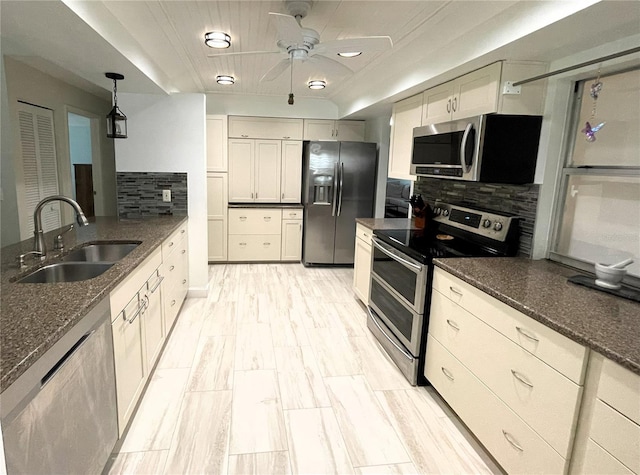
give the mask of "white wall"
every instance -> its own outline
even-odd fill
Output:
[[[214,115],[236,115],[270,117],[310,118],[323,119],[338,119],[338,108],[333,102],[324,99],[302,98],[295,98],[294,106],[288,104],[288,93],[281,96],[259,96],[224,94],[207,94],[207,114]]]
[[[116,171],[121,172],[187,172],[189,229],[189,260],[190,296],[206,296],[208,282],[207,257],[206,137],[205,132],[206,110],[204,94],[176,94],[168,96],[159,95],[120,93],[118,97],[118,105],[128,118],[128,139],[115,140],[116,162]]]
[[[378,164],[376,189],[375,212],[374,216],[378,218],[384,217],[385,211],[386,185],[388,170],[388,164],[390,140],[390,116],[385,115],[372,119],[366,121],[365,138],[366,142],[374,142],[378,144]]]

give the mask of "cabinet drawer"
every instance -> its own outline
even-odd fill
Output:
[[[357,224],[356,227],[356,237],[363,240],[365,242],[369,245],[371,245],[372,235],[373,235],[373,231],[367,227],[361,224]]]
[[[612,361],[608,359],[604,358],[597,394],[597,397],[616,409],[640,426],[640,376]]]
[[[569,458],[572,436],[582,391],[580,387],[546,364],[435,290],[432,295],[429,331],[440,343],[469,369],[504,402],[551,445],[562,457]]]
[[[427,351],[425,366],[425,376],[492,455],[508,473],[550,473],[557,474],[566,472],[566,460],[562,457],[499,399],[433,337],[428,336]]]
[[[303,210],[301,209],[289,209],[285,208],[283,209],[282,210],[282,219],[291,220],[299,220],[303,219]]]
[[[176,247],[186,237],[187,233],[187,224],[186,222],[182,225],[167,238],[162,244],[162,257],[164,261],[168,256]]]
[[[551,366],[570,379],[578,384],[582,384],[584,379],[585,367],[586,348],[492,297],[469,284],[439,268],[434,269],[433,288],[477,317],[520,346]]]
[[[281,221],[282,211],[279,209],[261,209],[233,208],[229,210],[229,235],[242,234],[254,234],[258,235],[271,234],[281,234]]]
[[[630,469],[636,473],[640,473],[640,426],[627,418],[611,407],[599,400],[596,400],[593,417],[590,430],[590,438]],[[636,400],[636,404],[640,406],[640,400]]]
[[[588,438],[587,442],[585,458],[583,468],[581,472],[586,475],[601,475],[605,474],[610,475],[634,475],[632,471],[627,468],[614,457],[592,440]]]
[[[229,235],[229,247],[228,252],[230,261],[276,261],[280,260],[281,252],[281,235]]]

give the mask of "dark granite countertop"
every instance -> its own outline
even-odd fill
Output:
[[[32,364],[50,348],[112,290],[185,220],[186,216],[170,216],[136,220],[119,220],[115,218],[97,218],[87,227],[76,227],[64,235],[66,248],[64,254],[86,242],[124,240],[141,241],[140,245],[100,276],[84,281],[65,283],[32,284],[16,283],[14,278],[23,276],[38,267],[59,261],[61,256],[59,252],[54,252],[43,262],[28,260],[29,269],[19,270],[16,265],[16,256],[32,249],[33,243],[32,238],[1,249],[0,306],[0,393],[14,381]],[[55,231],[46,234],[47,247],[51,248]]]
[[[228,206],[230,208],[259,208],[282,209],[302,209],[304,205],[295,203],[277,203],[273,204],[263,203],[229,203]]]
[[[459,258],[435,259],[434,264],[569,338],[594,350],[640,375],[640,303],[629,300],[568,282],[567,277],[584,273],[547,260],[536,261],[521,258]]]
[[[413,221],[406,218],[356,218],[356,223],[360,224],[372,230],[381,229],[419,229],[414,225]]]

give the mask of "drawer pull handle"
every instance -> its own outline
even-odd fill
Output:
[[[450,291],[460,296],[461,298],[463,295],[463,293],[459,290],[455,288],[452,286],[450,286]]]
[[[524,450],[515,440],[509,433],[504,430],[502,430],[502,432],[504,436],[508,443],[514,447],[516,449],[521,452],[525,451]]]
[[[164,276],[160,276],[159,274],[158,279],[154,287],[151,289],[150,290],[151,293],[155,293],[155,292],[160,285],[164,279]]]
[[[174,243],[172,240],[169,244],[169,247],[171,247],[175,244]]]
[[[267,216],[265,216],[264,219],[266,221],[270,221],[271,219],[271,217]]]
[[[454,330],[459,331],[460,329],[460,328],[456,323],[449,319],[446,320],[446,321],[448,325],[452,327]]]
[[[269,242],[264,242],[263,245],[265,246],[269,246],[272,244]]]
[[[285,136],[282,138],[286,139],[290,139],[290,136]]]
[[[296,215],[296,213],[292,212],[288,214],[291,216],[289,217],[295,217]]]
[[[173,264],[171,267],[170,265],[169,271],[173,271],[175,267]]]
[[[523,384],[531,388],[535,387],[534,386],[533,384],[528,381],[525,377],[518,372],[514,370],[510,370],[515,378]]]
[[[185,254],[186,252],[186,251],[184,248],[181,252],[181,254]]]
[[[181,230],[181,234],[184,234],[186,231],[187,230],[183,229]]]
[[[516,325],[516,330],[525,337],[532,341],[539,342],[539,339],[538,339],[532,335],[522,328],[517,326]]]
[[[185,279],[183,279],[182,284],[186,284],[187,280]]]
[[[369,238],[369,235],[367,233],[363,233],[363,236],[367,238]]]
[[[240,242],[239,245],[241,246],[245,246],[248,244],[245,242]]]
[[[174,300],[172,300],[170,305],[173,306],[174,306],[176,302],[175,298]]]
[[[285,197],[285,195],[283,192],[282,194],[282,199],[286,198]]]
[[[241,216],[238,218],[242,221],[244,221],[248,218],[245,216]]]
[[[246,134],[241,134],[241,137],[246,138],[250,137]]]
[[[454,376],[451,374],[452,373],[443,367],[441,367],[441,369],[443,373],[446,377],[452,381],[454,381]]]

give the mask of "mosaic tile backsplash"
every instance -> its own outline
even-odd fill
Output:
[[[514,214],[520,217],[520,228],[521,232],[519,250],[520,256],[531,257],[531,252],[533,235],[539,190],[539,185],[534,184],[522,185],[492,184],[437,179],[419,176],[414,185],[414,193],[422,195],[423,199],[431,205],[438,199],[448,202],[457,203],[464,202],[494,210]]]
[[[187,215],[187,173],[181,173],[121,172],[116,175],[117,187],[118,217],[123,218],[136,218],[163,215]],[[171,202],[163,202],[163,190],[171,189]]]

